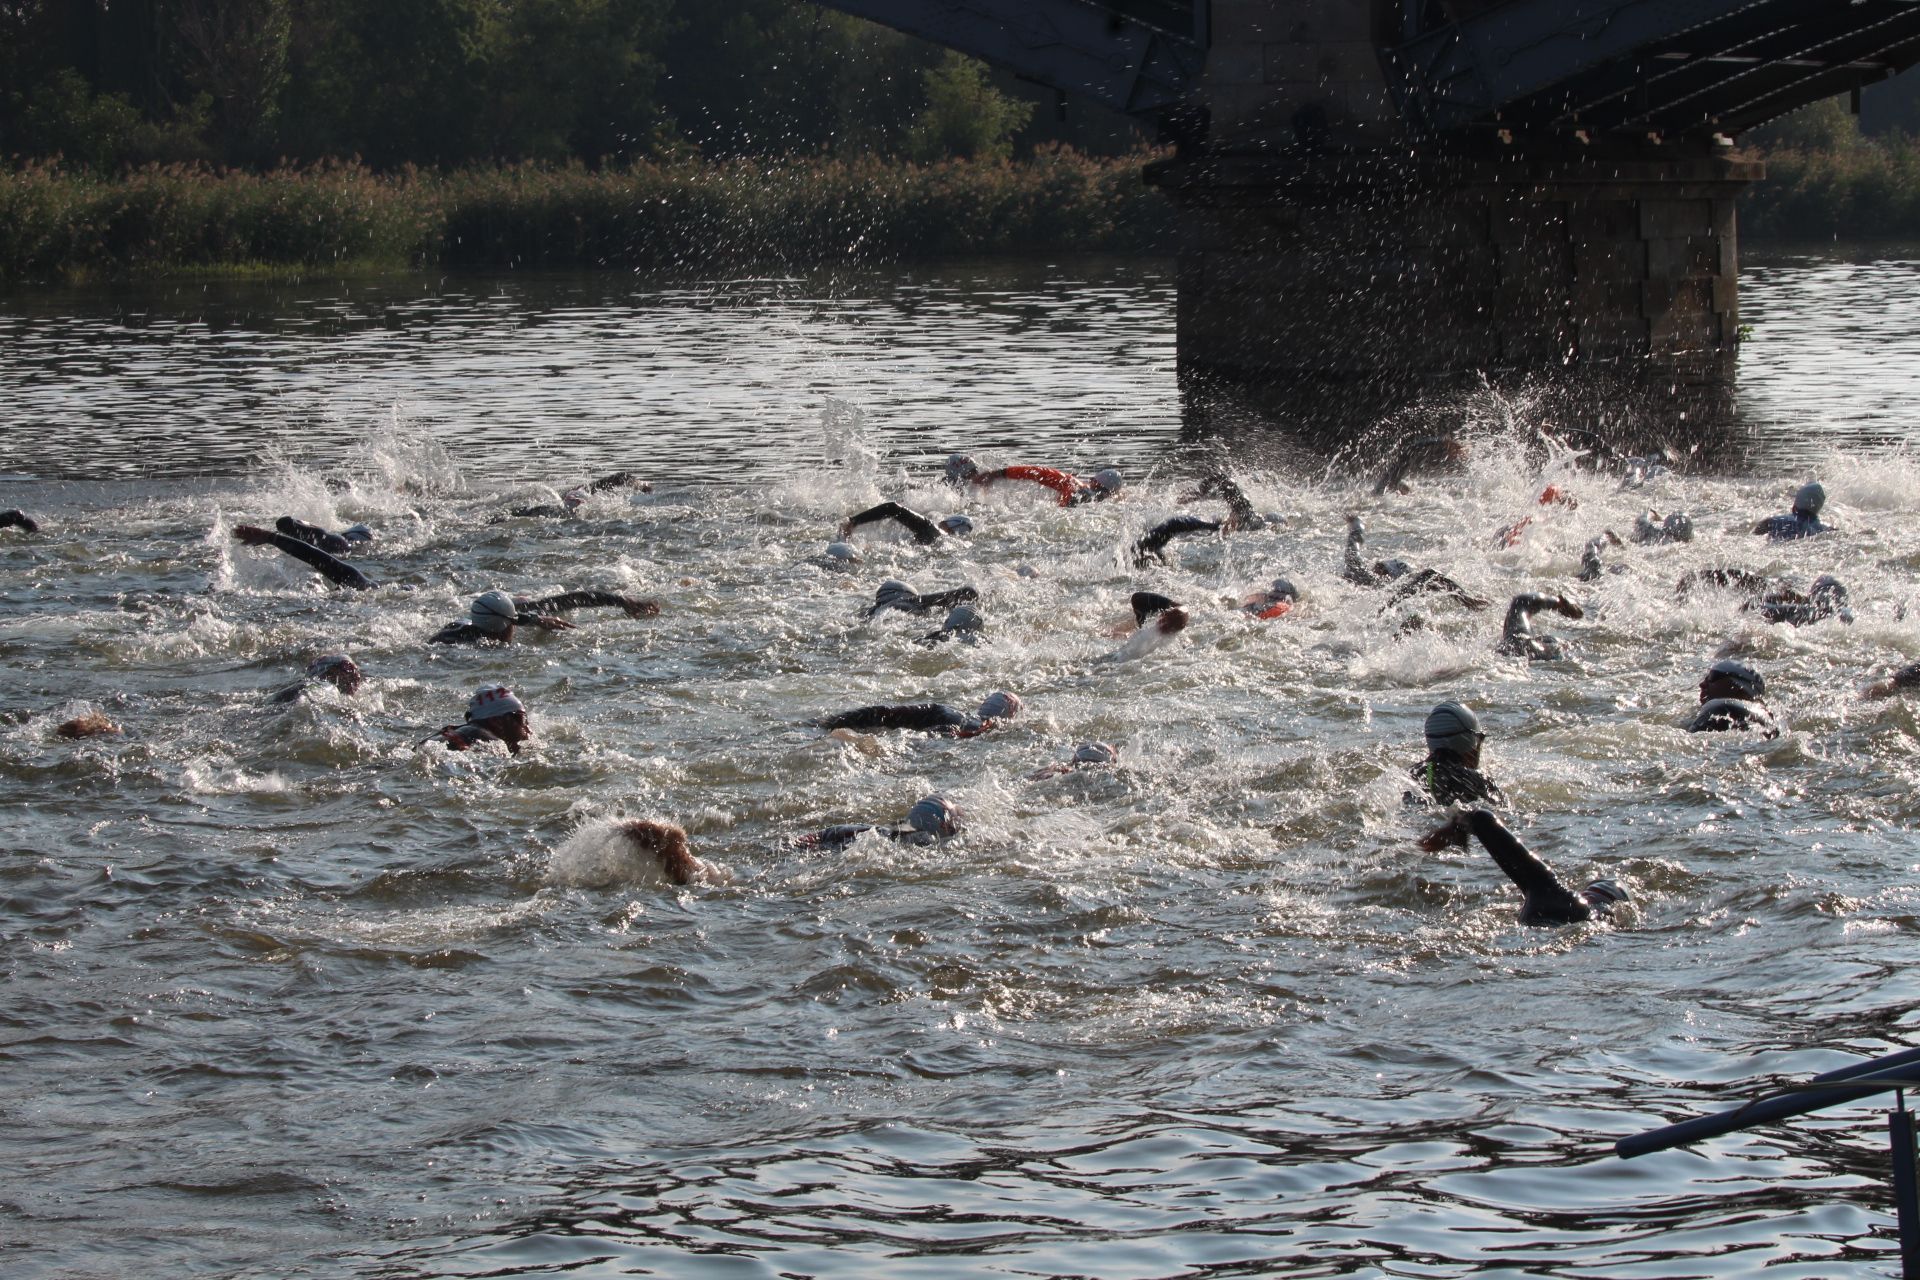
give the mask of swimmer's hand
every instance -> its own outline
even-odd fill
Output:
[[[257,546],[270,544],[273,536],[272,532],[253,525],[238,525],[233,530],[233,536],[238,540],[248,545]]]
[[[1557,598],[1553,607],[1559,613],[1571,619],[1581,619],[1585,615],[1582,608],[1562,595]]]
[[[640,600],[629,598],[624,598],[622,607],[629,618],[645,618],[657,616],[660,612],[660,608],[657,602],[650,600]]]
[[[518,625],[534,626],[549,631],[559,631],[576,629],[576,625],[560,617],[551,615],[521,615],[515,619]]]
[[[1456,815],[1445,824],[1435,829],[1419,839],[1417,843],[1422,850],[1431,853],[1436,853],[1451,847],[1465,847],[1470,833],[1464,815]]]
[[[850,519],[842,522],[838,528],[838,540],[844,541],[852,535],[855,526]]]

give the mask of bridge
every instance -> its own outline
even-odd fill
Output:
[[[1861,90],[1920,61],[1920,0],[821,0],[828,5],[966,52],[1040,84],[1132,114],[1177,148],[1145,175],[1180,204],[1179,333],[1184,372],[1279,391],[1290,403],[1375,409],[1475,375],[1501,380],[1575,371],[1591,411],[1713,412],[1731,383],[1738,338],[1736,195],[1762,171],[1734,149],[1740,133],[1823,98]]]

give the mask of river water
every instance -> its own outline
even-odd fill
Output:
[[[1825,1276],[1898,1273],[1881,1120],[1860,1106],[1625,1163],[1612,1141],[1913,1040],[1920,706],[1855,698],[1868,676],[1920,656],[1920,465],[1909,448],[1920,387],[1920,260],[1888,252],[1756,255],[1744,280],[1743,463],[1634,490],[1483,433],[1465,474],[1381,500],[1348,468],[1246,443],[1226,457],[1182,427],[1173,363],[1171,270],[1157,263],[968,264],[875,276],[706,283],[518,276],[0,296],[0,500],[43,519],[39,536],[0,530],[0,1169],[0,1252],[10,1276],[1468,1276]],[[1479,708],[1516,830],[1570,879],[1611,875],[1635,900],[1611,925],[1520,929],[1514,892],[1480,851],[1421,854],[1401,794],[1427,708],[1448,696]],[[1484,596],[1565,589],[1588,607],[1558,665],[1496,657],[1497,615],[1438,608],[1414,631],[1339,572],[1344,512],[1365,512],[1376,551],[1444,569]],[[989,460],[1125,469],[1124,500],[1064,510],[1011,487],[965,503],[978,534],[931,548],[869,534],[852,568],[820,556],[840,517],[884,497],[951,512],[937,461],[955,447]],[[582,613],[579,628],[484,652],[422,643],[491,586],[527,594],[589,586],[657,597],[657,619]],[[1850,584],[1857,622],[1769,628],[1728,595],[1674,601],[1678,574],[1714,564]],[[980,739],[827,738],[808,719],[876,700],[972,703],[996,687],[1021,693],[1027,713]],[[1189,501],[1190,478],[1222,460],[1285,530],[1175,543],[1171,565],[1135,571],[1119,549]],[[1722,653],[1761,667],[1788,732],[1772,743],[1679,731],[1701,670]],[[345,594],[230,529],[283,514],[379,530],[356,560],[381,585]],[[929,622],[863,616],[882,578],[979,587],[990,637],[977,647],[917,645]],[[839,821],[890,821],[934,790],[963,808],[966,831],[941,846],[794,847],[783,839]],[[416,746],[493,681],[527,699],[536,737],[519,756]],[[669,888],[607,835],[622,816],[677,820],[732,883]],[[1575,583],[1581,544],[1648,506],[1694,513],[1695,543],[1609,552],[1626,573]],[[1190,604],[1185,640],[1134,662],[1101,662],[1138,587]],[[1842,537],[1770,547],[1744,531],[1817,473]],[[652,493],[598,493],[571,520],[499,519],[504,510],[619,466],[652,476]],[[316,653],[350,649],[370,677],[358,695],[265,705]],[[1260,623],[1230,602],[1282,572],[1303,588],[1293,614]],[[1032,777],[1092,738],[1120,744],[1122,766]],[[92,708],[126,732],[72,743],[52,726]],[[1486,401],[1474,420],[1527,420],[1527,404]],[[1534,505],[1545,480],[1574,492],[1578,510]],[[1516,547],[1493,550],[1495,529],[1533,514]]]

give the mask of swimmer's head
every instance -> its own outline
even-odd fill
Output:
[[[895,579],[888,579],[881,584],[876,593],[874,611],[896,608],[912,610],[918,606],[919,599],[918,594],[908,583]]]
[[[1433,707],[1426,718],[1423,727],[1424,736],[1430,752],[1449,752],[1476,762],[1486,735],[1476,714],[1468,707],[1458,701],[1448,700]]]
[[[1677,542],[1691,542],[1694,537],[1694,527],[1690,516],[1685,513],[1675,512],[1667,516],[1661,526],[1662,534],[1667,540]]]
[[[1765,680],[1755,669],[1738,659],[1724,658],[1712,664],[1700,687],[1702,703],[1716,697],[1731,697],[1741,699],[1758,699],[1765,695]]]
[[[861,557],[857,549],[849,543],[836,541],[827,545],[824,554],[829,560],[847,564],[856,564],[860,562]]]
[[[510,632],[518,615],[518,609],[512,597],[505,592],[493,590],[476,597],[470,607],[470,617],[473,625],[489,635],[500,636]]]
[[[1820,575],[1811,584],[1809,595],[1813,603],[1825,613],[1838,617],[1841,621],[1851,624],[1855,618],[1849,606],[1849,594],[1846,587],[1833,575]]]
[[[572,511],[584,504],[589,497],[586,488],[576,487],[565,492],[562,496],[562,502],[568,511]]]
[[[974,530],[973,522],[965,514],[954,514],[946,517],[938,522],[938,527],[946,534],[958,537],[970,537]]]
[[[1089,479],[1089,483],[1100,492],[1101,496],[1111,496],[1121,491],[1124,486],[1124,480],[1120,472],[1116,469],[1109,467],[1095,472]]]
[[[949,456],[945,465],[945,477],[949,483],[955,483],[974,478],[980,470],[974,459],[967,455],[956,453]]]
[[[1023,708],[1023,701],[1017,695],[1007,691],[995,691],[987,696],[980,704],[977,713],[981,720],[991,720],[1011,719],[1018,715]]]
[[[1412,566],[1404,560],[1397,558],[1378,562],[1375,567],[1381,573],[1390,579],[1396,580],[1413,572]]]
[[[1169,597],[1155,592],[1139,591],[1132,594],[1130,604],[1137,626],[1145,627],[1149,620],[1159,614],[1180,609],[1179,603]]]
[[[1596,910],[1605,910],[1630,900],[1627,891],[1615,881],[1603,878],[1594,880],[1583,890],[1583,895]]]
[[[915,803],[908,812],[906,822],[913,830],[943,838],[954,836],[961,830],[961,812],[942,796],[935,794],[923,798]]]
[[[352,695],[362,683],[362,673],[351,657],[343,653],[334,653],[315,658],[306,669],[306,676],[313,680],[325,680],[347,695]]]
[[[341,536],[350,542],[361,543],[374,541],[374,535],[370,527],[362,523],[357,523],[341,530]]]
[[[1086,742],[1076,747],[1072,759],[1074,764],[1093,764],[1100,765],[1117,763],[1119,756],[1119,749],[1113,744],[1102,742]]]
[[[943,631],[976,634],[985,630],[986,620],[977,608],[970,604],[964,603],[952,607],[944,621]]]
[[[1281,600],[1294,601],[1299,600],[1299,592],[1295,584],[1285,577],[1277,577],[1272,582],[1268,590],[1268,598],[1276,602]]]
[[[499,717],[514,715],[525,716],[526,708],[509,687],[502,685],[482,686],[475,692],[467,708],[466,719],[470,722],[482,722]]]
[[[1794,514],[1809,517],[1817,517],[1823,508],[1826,500],[1826,493],[1823,486],[1817,481],[1809,481],[1796,492],[1793,502],[1792,510]]]

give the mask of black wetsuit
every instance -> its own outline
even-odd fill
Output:
[[[1676,584],[1676,594],[1684,599],[1695,588],[1701,586],[1738,591],[1758,595],[1778,589],[1779,585],[1775,580],[1740,569],[1730,568],[1710,568],[1688,572],[1681,577]]]
[[[1797,592],[1766,598],[1747,606],[1757,612],[1769,623],[1790,625],[1795,627],[1807,625],[1838,616],[1851,620],[1851,615],[1843,613],[1845,606],[1830,598],[1812,598],[1800,597]]]
[[[867,706],[836,714],[819,721],[820,726],[828,730],[905,730],[968,736],[981,732],[985,726],[982,720],[947,704],[925,703],[917,704]]]
[[[1894,688],[1903,690],[1920,687],[1920,661],[1901,668],[1892,673],[1888,681]]]
[[[1218,532],[1224,527],[1224,522],[1207,520],[1191,515],[1180,515],[1161,522],[1132,546],[1132,562],[1137,568],[1153,561],[1164,561],[1163,550],[1172,538]]]
[[[1538,660],[1555,660],[1562,656],[1558,640],[1550,635],[1540,635],[1532,632],[1530,620],[1534,613],[1559,606],[1561,598],[1537,593],[1522,593],[1511,598],[1498,650],[1503,653]]]
[[[618,607],[640,616],[655,616],[659,611],[656,602],[636,600],[618,594],[592,590],[582,590],[530,601],[515,599],[516,610],[515,626],[536,625],[539,618],[546,615],[596,607]],[[449,623],[428,639],[428,643],[452,644],[508,643],[504,633],[490,632],[470,622]]]
[[[1779,737],[1779,728],[1771,712],[1763,703],[1735,698],[1713,698],[1701,704],[1685,728],[1689,732],[1718,732],[1750,729],[1761,732],[1763,737],[1770,739]]]
[[[1226,502],[1230,510],[1235,528],[1245,531],[1257,531],[1267,528],[1268,521],[1256,512],[1250,501],[1236,483],[1226,473],[1214,473],[1202,478],[1198,487],[1199,496],[1205,498],[1217,498]]]
[[[462,724],[445,726],[426,741],[445,741],[454,749],[466,749],[488,742],[500,742],[511,754],[519,754],[520,744],[509,741],[480,724],[470,721]]]
[[[1132,593],[1130,600],[1131,609],[1137,626],[1144,627],[1150,617],[1166,611],[1180,609],[1179,603],[1168,597],[1158,593],[1143,591]]]
[[[1521,842],[1490,812],[1477,808],[1463,817],[1470,830],[1505,874],[1524,894],[1518,922],[1527,926],[1554,926],[1585,922],[1597,914],[1605,914],[1609,907],[1587,896],[1569,891],[1553,871]]]
[[[38,523],[19,509],[10,509],[0,512],[0,528],[16,527],[27,533],[35,533],[39,531]]]
[[[272,545],[286,554],[307,564],[335,585],[358,589],[370,589],[376,584],[357,568],[347,564],[325,551],[304,541],[280,532],[268,533],[265,542],[251,545]]]
[[[1509,801],[1495,782],[1479,769],[1470,767],[1449,755],[1435,753],[1409,771],[1409,776],[1421,788],[1420,792],[1406,792],[1403,798],[1406,802],[1423,804],[1488,803],[1505,806]]]
[[[372,540],[367,536],[351,536],[332,532],[320,527],[283,515],[276,520],[275,527],[280,533],[299,540],[336,556],[349,554],[357,544]]]
[[[1378,479],[1374,487],[1374,497],[1382,496],[1390,490],[1404,491],[1404,477],[1414,469],[1437,468],[1457,461],[1463,452],[1461,446],[1452,437],[1427,437],[1412,441],[1401,448]]]
[[[939,836],[910,827],[893,828],[868,824],[837,824],[799,839],[793,842],[802,847],[840,848],[852,843],[863,833],[872,832],[893,842],[921,846],[938,844]]]
[[[938,542],[944,536],[939,526],[924,516],[899,503],[887,501],[855,514],[845,521],[846,528],[850,529],[884,520],[895,521],[908,531],[919,544],[930,545]]]
[[[868,611],[869,618],[891,609],[918,615],[952,607],[978,599],[978,591],[969,585],[943,591],[925,594],[909,593],[891,595],[875,603]]]
[[[1389,587],[1388,608],[1418,595],[1433,594],[1453,597],[1469,608],[1484,608],[1488,602],[1473,595],[1455,580],[1432,569],[1414,570],[1403,561],[1378,561],[1370,568],[1361,561],[1359,549],[1365,542],[1364,533],[1351,527],[1345,553],[1345,578],[1357,585],[1370,588]]]
[[[1795,511],[1787,514],[1772,516],[1757,523],[1752,532],[1766,537],[1773,541],[1795,540],[1835,531],[1834,527],[1823,524],[1817,516]]]

